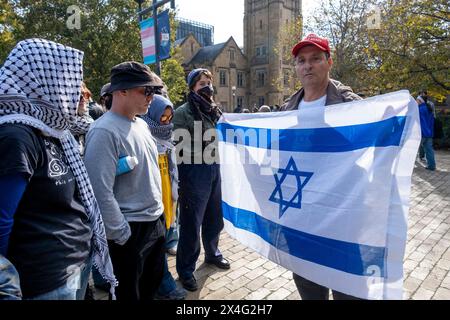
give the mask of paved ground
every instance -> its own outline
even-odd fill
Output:
[[[405,272],[404,299],[450,299],[450,152],[436,152],[438,169],[433,172],[426,170],[418,161],[414,170],[411,197],[411,206],[409,218],[409,228],[404,267]],[[250,249],[242,245],[223,232],[220,242],[220,247],[225,257],[231,261],[232,265],[230,270],[224,271],[204,264],[203,260],[199,260],[196,273],[199,285],[199,291],[188,294],[187,300],[207,299],[228,300],[226,299],[269,300],[300,299],[293,280],[291,272],[269,261]],[[175,258],[169,257],[169,268],[176,279]],[[106,298],[101,293],[98,298]]]

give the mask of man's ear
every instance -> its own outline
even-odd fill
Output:
[[[331,56],[329,57],[327,62],[328,62],[330,68],[331,68],[333,64],[333,60],[332,60]]]
[[[119,90],[120,95],[123,96],[127,96],[128,94],[128,90]]]

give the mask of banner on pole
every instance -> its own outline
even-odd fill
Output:
[[[150,18],[144,20],[140,22],[142,47],[143,49],[143,54],[144,64],[152,64],[156,62],[156,54],[155,37],[154,20],[151,16]]]
[[[154,19],[155,18],[151,17],[140,22],[140,29],[143,52],[144,64],[152,64],[156,62],[156,52],[155,29]],[[170,58],[170,49],[171,45],[170,38],[170,27],[169,10],[167,10],[159,14],[158,13],[159,46],[159,61]]]
[[[170,38],[170,27],[169,10],[164,11],[159,14],[158,15],[158,27],[160,44],[159,51],[159,59],[162,60],[170,58],[170,49],[171,45]]]

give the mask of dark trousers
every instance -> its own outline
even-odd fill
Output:
[[[195,269],[195,265],[200,253],[200,226],[202,232],[201,237],[205,253],[205,259],[210,261],[222,259],[222,255],[218,248],[219,237],[224,225],[221,202],[221,189],[220,166],[217,164],[208,165],[202,164],[191,165],[183,164],[178,166],[179,172],[179,187],[180,229],[179,240],[176,259],[176,267],[178,275],[183,279],[187,279],[191,277]]]
[[[302,300],[329,300],[329,291],[330,289],[308,280],[294,273],[293,274],[293,278]],[[359,298],[352,296],[333,290],[332,289],[333,299],[336,300],[361,300]]]
[[[130,301],[145,300],[152,300],[159,286],[163,276],[164,266],[165,244],[165,227],[162,218],[152,222],[130,222],[131,236],[126,243],[122,246],[108,240],[109,248],[115,274],[119,283],[116,289],[116,294],[117,300],[126,300]]]

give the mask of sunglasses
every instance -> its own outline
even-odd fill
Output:
[[[161,87],[157,87],[147,86],[145,89],[144,93],[146,97],[156,94],[160,94],[162,93],[162,89]]]
[[[170,121],[173,117],[173,113],[172,113],[168,116],[166,115],[162,115],[160,119],[161,123],[162,122]]]

